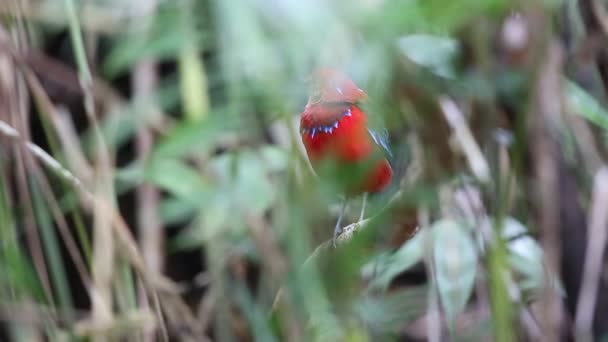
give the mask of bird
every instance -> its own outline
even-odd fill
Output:
[[[393,170],[387,158],[393,157],[387,141],[388,136],[370,128],[366,112],[362,109],[362,105],[369,95],[361,89],[343,71],[327,68],[314,71],[312,78],[312,89],[306,105],[300,117],[300,135],[309,160],[318,177],[331,177],[344,197],[340,212],[333,233],[332,243],[335,248],[337,238],[342,232],[342,220],[349,198],[362,195],[363,199],[359,220],[363,221],[368,193],[379,193],[387,188],[393,177]]]

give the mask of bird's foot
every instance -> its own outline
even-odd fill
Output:
[[[340,225],[336,225],[333,236],[332,240],[332,244],[333,248],[336,248],[337,246],[337,240],[338,236],[342,233],[342,228]]]

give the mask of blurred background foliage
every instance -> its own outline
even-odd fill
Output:
[[[0,340],[23,341],[112,340],[159,341],[320,341],[599,340],[608,336],[608,283],[604,268],[608,199],[607,156],[608,16],[604,1],[405,0],[309,1],[275,0],[2,0],[0,10]],[[330,66],[348,73],[370,96],[365,105],[372,126],[387,128],[393,153],[394,182],[385,193],[371,197],[366,221],[356,222],[361,201],[351,200],[346,220],[350,224],[334,249],[328,243],[342,200],[332,179],[318,179],[309,165],[298,135],[299,117],[308,96],[313,69]]]

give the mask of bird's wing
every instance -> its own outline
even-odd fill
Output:
[[[387,154],[392,160],[393,156],[393,155],[388,143],[388,131],[385,129],[379,132],[368,128],[368,131],[370,135],[375,143],[383,148]]]

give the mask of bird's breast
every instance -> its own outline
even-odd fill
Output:
[[[346,109],[341,114],[335,121],[331,121],[323,125],[314,125],[308,126],[302,125],[301,129],[302,139],[307,151],[309,158],[313,164],[317,161],[326,158],[333,158],[344,161],[356,161],[364,159],[373,151],[373,143],[368,134],[366,128],[366,118],[364,113],[356,106],[351,106]]]
[[[327,161],[337,165],[339,175],[358,174],[359,181],[355,181],[356,185],[349,187],[350,192],[356,193],[361,192],[378,192],[383,190],[391,180],[392,170],[382,151],[374,142],[367,129],[367,119],[365,113],[356,106],[352,105],[346,108],[335,121],[324,120],[322,125],[312,125],[308,123],[322,121],[312,117],[305,117],[306,111],[303,115],[300,129],[303,142],[312,165],[318,173],[320,165]],[[315,108],[313,114],[322,113],[322,108]]]

